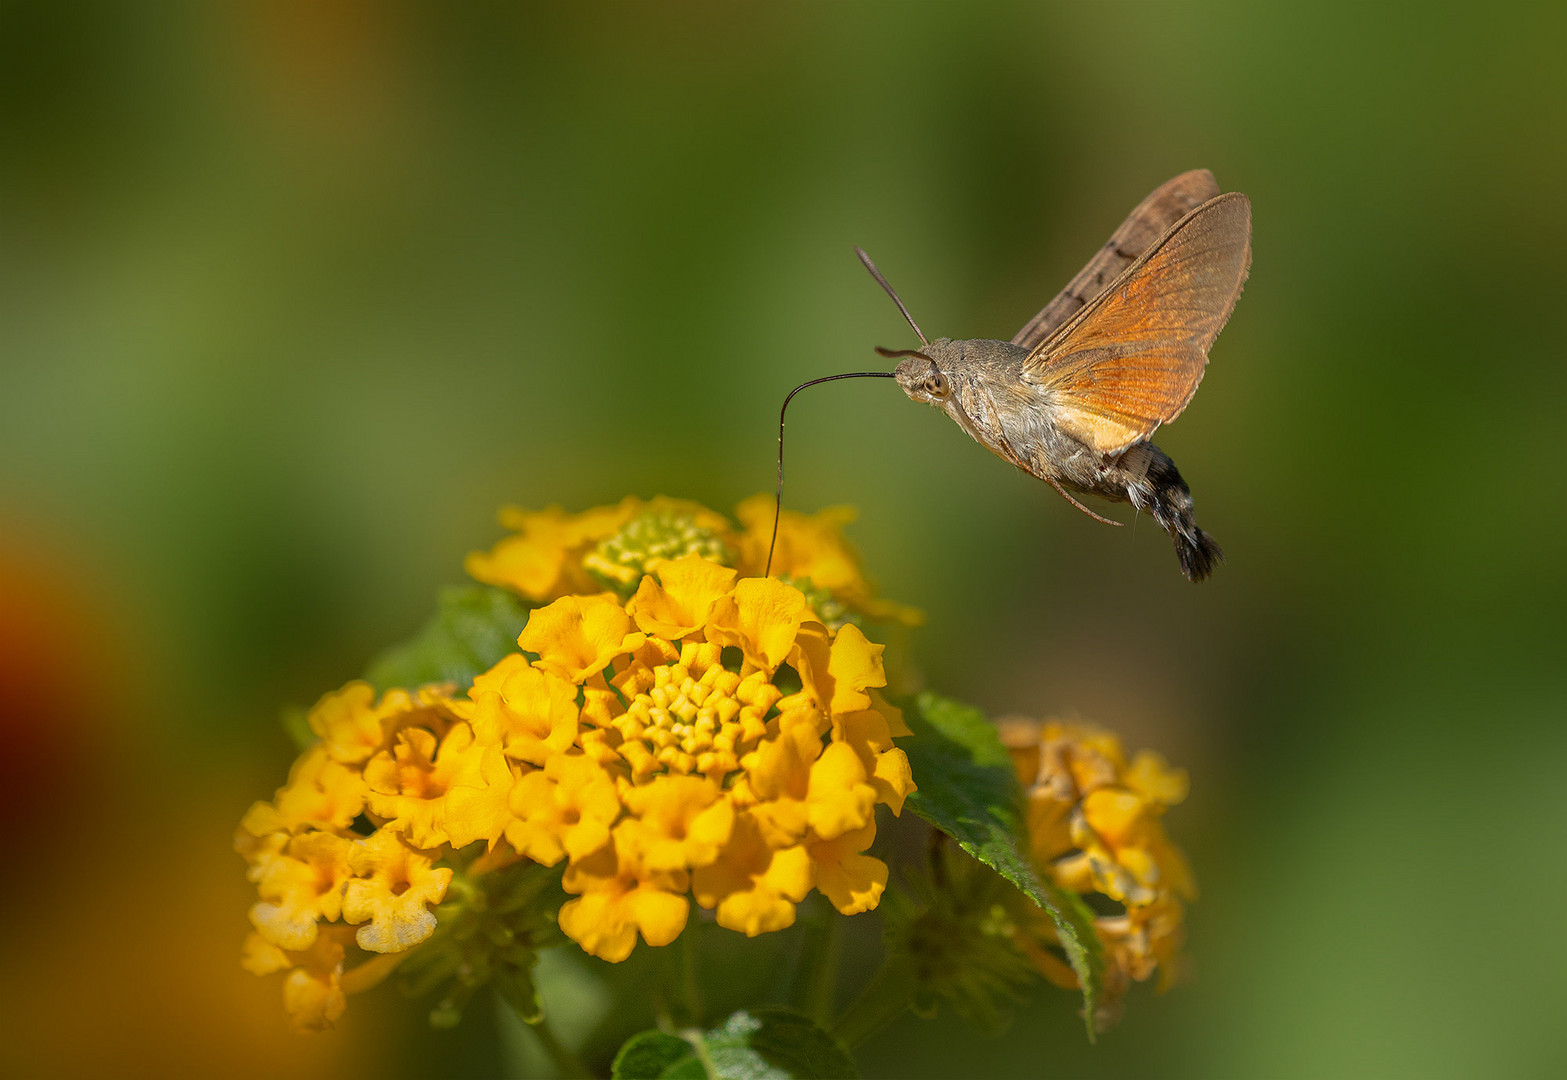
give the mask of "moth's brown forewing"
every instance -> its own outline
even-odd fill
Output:
[[[1218,185],[1210,170],[1200,169],[1182,174],[1166,182],[1150,194],[1133,210],[1089,263],[1025,326],[1012,338],[1012,343],[1031,350],[1041,344],[1061,325],[1096,298],[1140,256],[1175,224],[1193,210],[1220,194]]]
[[[1235,307],[1250,266],[1250,202],[1244,194],[1233,192],[1215,197],[1183,217],[1092,302],[1032,352],[1023,365],[1021,379],[1036,388],[1062,428],[1101,454],[1115,455],[1179,415],[1194,394],[1207,364],[1207,352]]]

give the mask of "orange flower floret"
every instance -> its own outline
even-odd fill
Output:
[[[577,687],[570,680],[531,664],[519,653],[508,655],[489,671],[477,676],[464,701],[453,704],[454,712],[470,721],[480,742],[501,744],[508,758],[540,765],[570,748],[578,735]]]
[[[660,564],[655,575],[645,576],[627,608],[641,630],[675,642],[705,624],[715,602],[730,590],[737,576],[736,571],[713,563],[693,554]]]
[[[649,945],[665,945],[675,940],[685,925],[690,905],[685,895],[690,880],[684,871],[658,872],[643,865],[624,831],[616,830],[613,843],[581,863],[568,867],[562,882],[567,892],[581,895],[561,907],[558,917],[560,929],[591,954],[614,963],[626,959],[634,947],[638,932]]]
[[[618,819],[621,807],[613,778],[597,761],[583,754],[560,754],[548,759],[543,769],[525,774],[512,789],[510,807],[512,818],[505,830],[506,839],[519,854],[543,865],[555,865],[565,854],[574,864],[605,846],[610,841],[610,826]]]
[[[539,655],[538,666],[574,683],[579,683],[589,676],[600,673],[616,655],[635,650],[645,639],[645,635],[633,632],[633,620],[611,596],[602,594],[588,597],[567,596],[534,611],[518,640],[519,648]]]
[[[798,589],[772,579],[748,578],[740,581],[733,590],[714,602],[706,628],[706,639],[711,643],[739,647],[748,663],[771,673],[789,656],[808,610],[804,596]]]
[[[356,842],[349,861],[357,877],[346,884],[343,897],[343,919],[350,924],[369,922],[358,929],[354,938],[361,949],[379,953],[402,952],[427,939],[436,927],[436,919],[427,906],[441,902],[452,877],[452,869],[434,866],[435,856],[408,846],[398,835],[383,829],[368,839]]]
[[[384,711],[376,708],[374,689],[366,682],[354,680],[339,690],[324,695],[308,713],[307,722],[312,731],[322,739],[330,755],[334,760],[348,764],[361,764],[382,746]]]
[[[710,865],[718,856],[719,850],[728,840],[734,824],[734,808],[715,783],[701,776],[666,775],[655,777],[643,785],[627,785],[623,797],[629,816],[620,828],[628,846],[636,851],[641,863],[652,871],[673,871]]]
[[[483,839],[491,849],[496,845],[510,820],[510,794],[516,778],[499,745],[475,744],[454,749],[474,737],[467,725],[458,725],[449,732],[442,748],[442,755],[456,754],[462,758],[446,792],[441,819],[448,843],[454,848],[461,848]]]
[[[784,929],[795,922],[795,908],[813,887],[813,860],[803,845],[775,847],[766,840],[754,817],[743,813],[737,820],[721,858],[693,873],[694,894],[702,907],[715,908],[718,924],[751,936]]]
[[[368,792],[364,779],[359,771],[334,760],[325,745],[318,745],[308,750],[295,762],[286,785],[278,790],[272,803],[255,802],[242,821],[242,828],[255,837],[278,831],[297,832],[309,829],[346,829],[363,810]]]
[[[807,845],[816,869],[816,886],[843,915],[857,914],[877,907],[888,880],[888,866],[880,860],[863,854],[873,841],[875,832],[873,825],[869,824],[862,828],[842,834],[834,839],[817,841]]]
[[[436,734],[424,728],[408,728],[398,733],[391,748],[378,754],[365,765],[364,777],[370,789],[366,802],[370,812],[386,820],[385,829],[406,834],[417,847],[435,848],[447,841],[444,822],[445,796],[456,775],[467,766],[463,753],[472,747],[472,730],[462,724],[464,735],[447,743],[440,754],[436,749],[441,745]]]
[[[858,516],[852,508],[838,505],[810,515],[784,510],[778,521],[777,543],[773,551],[772,574],[788,577],[791,581],[807,581],[835,597],[849,608],[879,621],[899,622],[912,627],[925,621],[919,609],[878,600],[861,572],[860,559],[843,535],[843,528]],[[763,573],[772,539],[774,508],[772,496],[756,495],[739,504],[736,515],[745,530],[738,543],[742,572],[754,574]]]
[[[877,791],[868,781],[867,774],[854,748],[838,741],[827,746],[811,767],[806,798],[808,822],[815,835],[824,840],[833,839],[847,832],[864,828],[871,820],[877,800]]]
[[[312,832],[289,838],[285,848],[277,854],[256,860],[250,877],[256,882],[261,900],[250,909],[251,922],[266,941],[277,947],[295,952],[308,949],[316,942],[318,921],[335,921],[341,913],[342,888],[351,875],[349,856],[351,841],[329,832]]]

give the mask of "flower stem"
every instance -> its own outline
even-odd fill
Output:
[[[699,964],[700,959],[698,933],[701,923],[700,919],[692,919],[684,932],[680,935],[683,994],[688,1023],[700,1026],[703,1015],[703,1008]]]
[[[803,955],[797,993],[803,1012],[823,1027],[829,1022],[834,1001],[839,962],[841,951],[838,919],[830,914],[825,918],[808,923],[801,947]]]
[[[372,988],[377,985],[395,970],[409,954],[405,953],[381,954],[344,972],[340,978],[340,984],[345,994],[356,994]]]
[[[844,1047],[852,1049],[896,1018],[912,1003],[915,981],[908,959],[901,958],[885,962],[867,987],[850,1005],[831,1028],[831,1033]]]
[[[576,1054],[560,1040],[551,1027],[547,1018],[542,1018],[536,1023],[528,1025],[534,1033],[542,1048],[555,1066],[560,1076],[569,1080],[591,1080],[593,1074]]]

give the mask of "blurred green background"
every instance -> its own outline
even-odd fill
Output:
[[[586,506],[660,491],[726,507],[771,485],[778,402],[800,380],[877,365],[871,345],[909,346],[907,327],[849,250],[866,246],[931,335],[1007,338],[1073,273],[1144,193],[1175,173],[1203,165],[1254,201],[1254,273],[1194,404],[1158,441],[1178,461],[1230,562],[1201,588],[1186,583],[1158,529],[1098,527],[882,381],[815,389],[791,410],[790,506],[858,505],[854,535],[884,592],[930,613],[913,646],[933,686],[991,709],[1092,718],[1190,768],[1193,795],[1167,819],[1205,889],[1189,920],[1196,979],[1165,996],[1135,993],[1122,1026],[1089,1048],[1068,995],[1042,989],[1001,1042],[912,1019],[863,1047],[868,1075],[1240,1077],[1564,1075],[1567,859],[1562,430],[1567,381],[1559,328],[1567,221],[1567,6],[1149,4],[426,5],[310,0],[266,4],[0,3],[0,520],[8,873],[0,1072],[488,1076],[502,1068],[486,1018],[436,1036],[390,991],[354,1001],[339,1030],[311,1040],[287,1032],[276,984],[238,971],[249,889],[229,838],[244,807],[282,782],[291,752],[275,720],[281,704],[310,702],[420,623],[468,550],[493,542],[498,504]]]

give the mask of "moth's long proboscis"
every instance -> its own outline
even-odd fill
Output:
[[[780,417],[777,483],[775,502],[775,517],[764,575],[769,576],[777,540],[781,510],[782,491],[784,480],[784,425],[788,405],[795,395],[805,388],[822,383],[850,378],[869,377],[894,378],[894,372],[859,372],[840,374],[814,379],[801,384],[789,392],[780,411]]]

